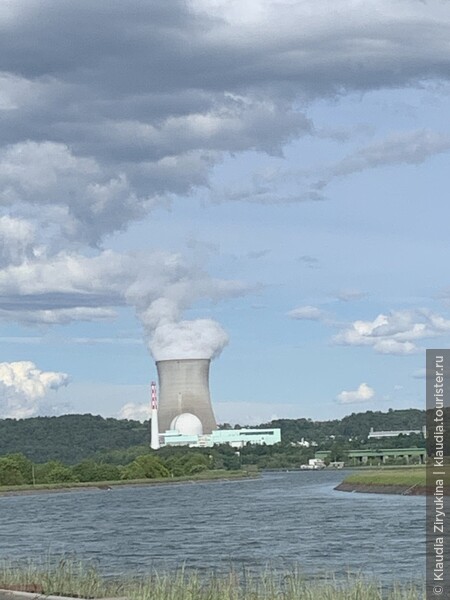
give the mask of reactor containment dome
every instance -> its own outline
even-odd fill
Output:
[[[190,413],[183,413],[173,419],[170,425],[170,430],[174,430],[178,431],[181,435],[188,435],[199,436],[203,435],[203,429],[202,424],[199,418],[194,415]]]

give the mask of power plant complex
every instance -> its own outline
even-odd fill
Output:
[[[211,403],[209,388],[209,377],[210,359],[183,359],[181,360],[165,360],[156,362],[159,382],[159,425],[163,431],[170,429],[173,420],[181,415],[188,414],[195,416],[200,422],[202,426],[202,433],[210,433],[217,428],[216,422]]]
[[[156,450],[165,445],[185,445],[193,447],[207,447],[225,443],[235,447],[241,447],[249,443],[273,445],[281,440],[280,429],[248,429],[218,430],[212,406],[209,388],[209,379],[210,359],[176,359],[156,361],[159,384],[159,404],[157,398],[156,383],[152,381],[151,390],[151,447]]]

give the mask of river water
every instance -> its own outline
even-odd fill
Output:
[[[425,501],[424,497],[348,493],[332,490],[346,474],[342,471],[266,473],[258,480],[115,488],[109,492],[97,490],[0,498],[0,557],[14,562],[29,558],[60,557],[64,554],[72,554],[79,558],[93,560],[106,575],[116,575],[126,572],[140,573],[150,569],[167,570],[183,566],[200,570],[228,571],[231,566],[258,570],[268,567],[283,570],[293,565],[309,576],[335,572],[339,577],[354,570],[387,581],[408,581],[421,579],[424,574],[424,529]]]

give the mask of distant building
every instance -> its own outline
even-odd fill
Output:
[[[309,448],[312,444],[308,441],[306,440],[302,437],[300,441],[292,442],[291,441],[291,446],[296,447],[304,447]]]
[[[151,406],[152,410],[151,429],[151,447],[156,450],[163,446],[211,447],[225,443],[236,448],[241,448],[248,444],[273,445],[281,441],[281,430],[269,428],[257,429],[226,429],[218,430],[212,407],[209,389],[209,375],[210,359],[184,359],[160,360],[156,362],[160,387],[159,402],[157,396],[156,383],[152,381]],[[160,429],[165,432],[160,434]]]
[[[310,470],[316,470],[325,468],[325,462],[321,459],[316,458],[312,459],[309,459],[308,464],[302,464],[299,469],[305,470],[303,469]]]
[[[242,428],[244,429],[222,430],[214,430],[209,434],[183,433],[176,429],[170,429],[160,435],[160,442],[161,446],[179,446],[202,447],[213,447],[214,445],[227,444],[238,449],[244,447],[247,443],[263,445],[273,445],[281,441],[281,429],[252,429]]]
[[[426,427],[424,426],[419,430],[404,430],[382,431],[374,431],[373,427],[371,427],[370,432],[367,439],[376,439],[397,437],[400,435],[408,435],[415,434],[419,435],[421,434],[426,438]]]
[[[393,449],[379,449],[349,450],[347,454],[349,459],[353,465],[365,464],[371,462],[377,462],[381,464],[386,462],[390,459],[403,459],[408,463],[413,459],[420,462],[422,465],[426,460],[426,448],[395,448]],[[331,451],[319,451],[315,453],[315,458],[324,461],[329,457]]]

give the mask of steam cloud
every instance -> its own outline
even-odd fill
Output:
[[[151,351],[156,359],[196,357],[212,358],[218,355],[229,339],[220,326],[211,319],[183,320],[184,312],[201,299],[218,300],[243,294],[250,288],[237,281],[225,281],[211,278],[208,273],[184,260],[180,255],[162,252],[121,254],[107,250],[90,257],[70,249],[53,252],[50,246],[39,247],[30,234],[27,244],[23,244],[22,231],[33,231],[28,222],[16,219],[5,223],[5,229],[14,230],[16,234],[8,236],[11,242],[16,240],[14,256],[19,256],[22,249],[27,252],[18,264],[10,257],[5,267],[0,270],[0,318],[27,324],[50,325],[65,324],[73,321],[111,319],[116,317],[116,307],[125,306],[133,307],[142,323]]]
[[[57,389],[68,384],[69,378],[67,374],[59,372],[41,371],[32,361],[19,361],[17,362],[6,362],[0,363],[0,417],[7,418],[26,418],[38,414],[45,406],[45,400],[49,391]]]
[[[209,319],[198,319],[198,320],[164,323],[156,328],[151,338],[150,347],[152,353],[156,360],[167,360],[177,358],[214,358],[219,355],[228,342],[228,337],[226,333],[218,323]]]
[[[218,323],[210,319],[184,320],[179,320],[182,300],[177,301],[165,299],[157,299],[146,309],[138,313],[147,335],[150,350],[155,360],[161,360],[197,358],[216,358],[228,343],[228,337],[226,333]]]

